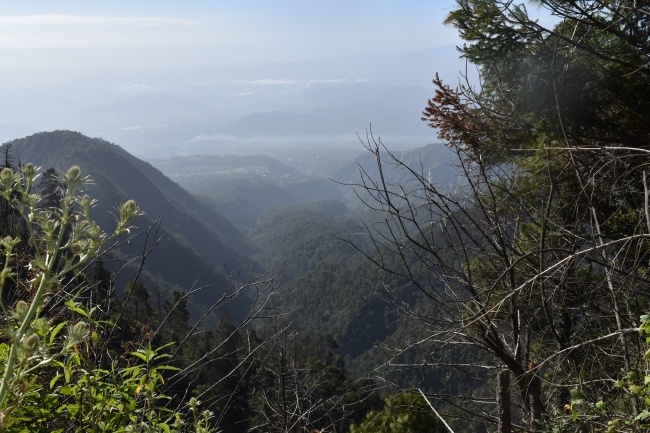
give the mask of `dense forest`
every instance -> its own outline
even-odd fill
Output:
[[[650,192],[646,175],[650,142],[650,5],[631,1],[530,1],[551,13],[556,22],[547,28],[531,17],[525,6],[502,0],[459,0],[447,19],[465,41],[459,52],[481,75],[479,87],[460,77],[435,77],[433,96],[423,107],[422,118],[442,142],[406,152],[393,149],[370,130],[360,137],[362,156],[323,177],[302,173],[268,156],[203,155],[142,162],[111,142],[70,131],[43,132],[3,144],[0,178],[0,286],[1,330],[0,431],[85,432],[588,432],[642,432],[650,428],[650,304],[647,271],[650,231]]]

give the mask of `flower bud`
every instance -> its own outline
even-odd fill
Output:
[[[84,179],[81,176],[81,169],[77,166],[73,166],[68,169],[63,179],[66,186],[71,193],[76,193]]]
[[[90,208],[97,202],[87,195],[84,195],[80,198],[79,203],[80,205],[86,212],[90,210]]]
[[[41,227],[45,233],[49,234],[49,235],[53,234],[57,224],[53,220],[47,219],[42,223]]]
[[[80,336],[79,340],[80,340],[84,339],[89,329],[89,325],[85,322],[78,322],[73,326],[73,330],[75,334]]]
[[[30,356],[36,352],[37,352],[40,346],[40,337],[36,334],[31,334],[31,335],[24,337],[22,345],[25,355]]]
[[[46,336],[49,331],[51,327],[51,325],[50,321],[43,317],[38,318],[32,322],[32,327],[37,334],[41,336]]]
[[[14,175],[13,171],[9,168],[3,168],[0,172],[0,182],[2,182],[8,190],[10,188],[12,184],[14,179]]]
[[[68,170],[65,175],[65,180],[68,182],[74,182],[78,181],[81,177],[81,171],[79,167],[77,166],[73,166],[68,169]]]
[[[67,330],[67,344],[69,347],[80,342],[85,340],[89,334],[89,326],[87,323],[80,321],[73,325],[68,325]]]
[[[37,168],[31,163],[27,163],[22,169],[23,173],[29,178],[33,178],[37,170]]]
[[[140,214],[140,210],[135,201],[133,200],[129,200],[122,204],[120,211],[120,216],[123,222],[125,222],[136,216]]]
[[[79,254],[82,250],[82,244],[79,242],[73,242],[70,247],[71,250],[73,254]]]
[[[19,300],[16,304],[14,308],[14,315],[18,320],[22,322],[27,315],[30,305],[26,302],[22,300]]]
[[[0,245],[9,251],[11,251],[20,241],[19,239],[15,239],[10,236],[6,236],[0,240]]]
[[[201,403],[199,400],[194,397],[191,397],[188,403],[189,407],[193,410],[195,410]]]

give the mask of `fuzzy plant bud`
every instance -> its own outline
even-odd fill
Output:
[[[83,340],[87,336],[89,329],[89,325],[85,322],[77,322],[73,327],[73,331],[75,335],[79,337],[78,340]]]
[[[104,234],[100,228],[97,224],[93,224],[88,227],[86,234],[87,237],[90,241],[90,249],[96,250],[100,247],[102,243],[104,238]]]
[[[196,410],[197,408],[201,403],[199,400],[194,397],[191,397],[188,403],[188,405],[192,410]]]
[[[49,331],[51,327],[51,325],[50,321],[43,317],[40,317],[33,321],[32,326],[32,327],[37,334],[41,336],[46,336]]]
[[[24,320],[27,315],[30,305],[26,302],[22,300],[19,300],[16,304],[14,308],[14,317],[15,317],[21,322]]]
[[[6,190],[10,190],[12,186],[14,181],[14,175],[13,171],[9,168],[3,168],[0,172],[0,181],[4,186]]]
[[[22,169],[23,172],[27,178],[32,179],[36,173],[38,169],[31,163],[27,163]]]
[[[42,230],[49,236],[47,237],[51,237],[57,225],[57,223],[50,219],[44,220],[41,226]]]
[[[89,326],[87,323],[80,321],[73,325],[68,325],[67,330],[67,342],[68,348],[76,344],[85,340],[89,334]]]
[[[79,167],[77,166],[73,166],[68,169],[68,170],[65,175],[65,180],[71,182],[76,182],[80,180],[81,176],[81,171]]]
[[[132,219],[143,214],[138,206],[134,200],[128,200],[122,204],[119,208],[119,217],[118,226],[116,229],[116,234],[118,235],[130,232],[129,224]]]
[[[138,215],[140,211],[135,201],[133,200],[129,200],[121,205],[120,215],[123,221],[127,221],[134,217]]]
[[[28,207],[33,208],[40,202],[42,198],[39,194],[33,194],[27,194],[24,199],[25,203]]]
[[[79,254],[82,250],[82,246],[81,242],[73,242],[70,247],[71,250],[74,255]]]
[[[32,334],[23,338],[22,347],[24,352],[26,356],[30,356],[37,352],[40,347],[41,342],[40,337],[36,334]]]
[[[79,203],[83,210],[87,217],[91,208],[95,205],[96,201],[92,199],[87,195],[84,195],[79,199]]]
[[[74,193],[78,190],[81,185],[83,181],[80,168],[77,166],[73,166],[68,169],[63,178],[64,182],[69,190]]]
[[[10,236],[6,236],[0,240],[0,245],[4,248],[9,252],[17,245],[20,241],[21,240],[13,238]]]

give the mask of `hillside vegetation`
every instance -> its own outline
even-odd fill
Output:
[[[136,199],[145,213],[138,227],[132,234],[134,242],[121,244],[103,259],[110,270],[117,271],[126,263],[134,262],[116,276],[120,288],[138,272],[141,263],[138,258],[143,250],[148,252],[141,277],[151,289],[167,294],[174,290],[188,290],[195,285],[207,287],[196,294],[193,300],[198,305],[209,305],[227,289],[230,271],[253,270],[254,264],[245,253],[252,250],[244,236],[223,216],[191,195],[150,165],[130,155],[118,146],[99,139],[93,139],[72,131],[56,131],[36,134],[4,144],[4,151],[11,162],[30,161],[42,167],[51,167],[60,171],[72,164],[80,166],[93,180],[88,191],[100,202],[93,214],[100,226],[110,226],[114,206],[129,199]],[[247,307],[242,303],[231,312],[237,316]]]

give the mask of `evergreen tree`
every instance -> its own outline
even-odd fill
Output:
[[[47,209],[50,208],[55,208],[59,206],[63,191],[63,186],[55,169],[50,167],[43,173],[38,182],[37,186],[40,191],[41,198],[41,206]]]

